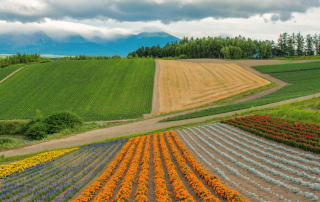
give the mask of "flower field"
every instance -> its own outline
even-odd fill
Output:
[[[167,201],[197,201],[216,202],[220,201],[237,202],[260,201],[319,201],[320,181],[320,156],[311,152],[303,153],[301,149],[264,139],[256,135],[226,124],[218,123],[190,128],[179,131],[162,132],[133,138],[83,146],[76,149],[56,151],[61,153],[46,155],[32,159],[35,163],[26,168],[4,175],[0,182],[0,201],[66,201],[77,202],[124,201],[143,202],[154,201],[158,202]],[[258,117],[252,116],[243,120],[254,121],[266,118],[263,122],[266,126],[273,123],[281,124],[293,130],[291,122],[286,122],[282,119],[276,120],[266,117]],[[320,128],[314,124],[298,124],[294,126],[303,132],[314,133]],[[35,162],[40,159],[44,161]]]
[[[223,123],[227,123],[234,126],[242,129],[252,133],[266,138],[272,140],[315,153],[320,153],[320,125],[315,124],[303,123],[299,123],[285,119],[275,118],[266,116],[258,115],[250,116],[236,118],[223,121]]]
[[[65,150],[49,152],[37,156],[30,161],[35,164],[31,164],[29,168],[25,168],[22,172],[16,172],[2,179],[0,185],[0,201],[6,202],[21,201],[67,201],[75,195],[80,189],[88,184],[106,165],[127,140],[118,140],[111,142],[84,146],[77,149]],[[30,162],[27,158],[23,163]],[[54,155],[56,158],[53,160]]]

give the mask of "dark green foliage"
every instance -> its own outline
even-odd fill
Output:
[[[0,81],[5,78],[12,73],[18,69],[26,65],[22,64],[18,64],[20,65],[16,65],[4,68],[0,68]]]
[[[59,132],[64,129],[68,128],[72,128],[76,126],[77,125],[81,125],[84,123],[83,122],[80,117],[76,114],[71,112],[61,111],[63,112],[58,112],[51,115],[42,120],[41,123],[45,124],[47,128],[47,133],[50,134],[56,133]]]
[[[78,125],[82,125],[84,123],[81,119],[77,114],[70,112],[64,111],[60,111],[62,112],[57,112],[41,120],[41,121],[35,117],[31,122],[30,120],[29,125],[28,129],[26,133],[29,138],[38,140],[42,139],[48,135],[49,134],[57,133],[67,128],[73,128]],[[34,124],[30,125],[32,122]]]
[[[314,70],[297,71],[293,72],[275,73],[269,75],[279,79],[287,82],[291,84],[284,87],[274,92],[259,98],[253,100],[230,105],[213,108],[208,109],[183,115],[173,117],[162,120],[160,122],[174,121],[194,118],[201,117],[218,114],[235,111],[268,104],[299,97],[320,93],[320,69],[312,69]]]
[[[0,135],[21,135],[25,133],[27,129],[27,121],[0,121]]]
[[[30,126],[26,133],[27,136],[32,139],[39,140],[40,140],[46,137],[48,133],[47,134],[48,128],[48,127],[45,123],[39,122],[36,123]]]
[[[40,110],[45,117],[57,111],[71,111],[79,115],[85,121],[108,120],[127,119],[136,118],[151,112],[155,69],[155,61],[152,59],[136,59],[132,60],[122,59],[117,60],[83,60],[55,62],[31,65],[21,70],[0,85],[0,119],[31,119],[34,115],[36,109]]]
[[[283,64],[269,65],[253,66],[253,68],[263,73],[269,74],[270,73],[290,72],[295,71],[300,71],[314,69],[320,69],[320,62],[316,61],[318,62],[297,63],[291,64]]]
[[[187,55],[182,54],[182,55],[179,56],[179,59],[187,59],[188,58]]]
[[[4,58],[0,58],[0,68],[8,67],[8,66],[16,64],[29,64],[32,62],[39,62],[44,59],[39,56],[41,55],[36,53],[34,54],[22,54],[22,56],[19,52],[15,55],[8,56]]]

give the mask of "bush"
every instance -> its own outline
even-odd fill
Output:
[[[76,126],[77,125],[82,125],[83,122],[81,118],[76,114],[71,112],[63,111],[62,112],[58,112],[51,115],[47,117],[43,120],[41,122],[43,123],[47,126],[48,130],[48,134],[56,133],[59,132],[64,129],[68,128],[72,128]]]
[[[183,54],[179,56],[179,59],[185,59],[189,58],[185,55]]]
[[[0,135],[21,135],[25,133],[27,129],[27,121],[0,121]]]
[[[40,140],[46,137],[48,133],[47,134],[48,128],[46,124],[41,122],[38,122],[30,126],[26,133],[29,138],[37,140]]]

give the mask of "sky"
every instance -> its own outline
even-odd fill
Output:
[[[0,0],[0,34],[7,33],[18,33],[29,34],[42,31],[52,38],[57,39],[70,35],[79,34],[88,39],[96,37],[111,39],[130,34],[138,34],[142,32],[166,32],[179,38],[185,36],[199,38],[211,36],[234,37],[239,35],[249,38],[261,40],[276,40],[280,34],[286,32],[291,33],[300,31],[303,35],[320,33],[320,0],[204,0],[101,0]]]

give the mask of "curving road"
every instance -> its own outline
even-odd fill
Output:
[[[28,146],[21,148],[13,150],[2,152],[6,156],[11,156],[31,153],[54,149],[62,148],[81,145],[112,138],[134,134],[143,133],[154,130],[158,130],[164,128],[184,124],[204,121],[207,119],[215,117],[221,117],[234,114],[233,113],[246,111],[248,109],[241,110],[210,116],[171,122],[157,123],[162,119],[182,114],[185,114],[194,111],[198,111],[207,108],[218,107],[216,106],[211,106],[209,107],[201,108],[170,115],[160,117],[152,118],[141,121],[118,126],[86,132],[86,133],[79,134],[60,139],[50,141]],[[263,74],[253,69],[249,66],[268,64],[278,64],[284,61],[269,60],[263,60],[261,61],[253,60],[228,61],[212,59],[205,59],[200,62],[209,62],[230,63],[234,63],[254,73],[270,80],[278,84],[278,87],[247,98],[240,100],[242,101],[251,100],[269,93],[281,88],[287,84],[287,83],[272,77],[269,75]],[[254,109],[258,109],[272,106],[276,106],[290,102],[300,100],[310,99],[314,96],[319,97],[320,93],[319,94],[311,95],[303,97],[279,102],[261,106],[252,108]],[[196,62],[200,60],[188,60],[191,62]]]

